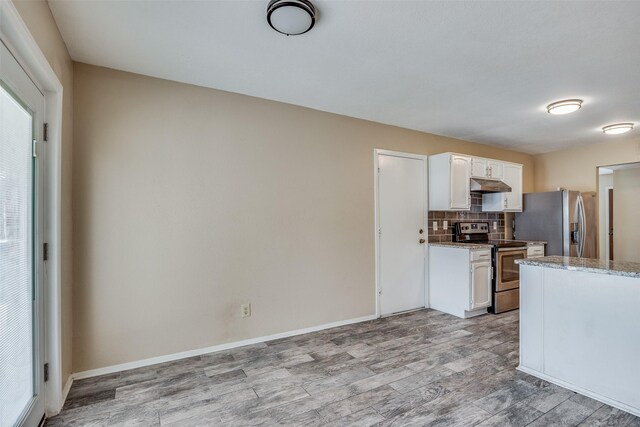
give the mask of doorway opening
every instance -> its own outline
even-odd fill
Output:
[[[599,217],[599,237],[600,241],[599,254],[599,260],[607,261],[640,262],[640,255],[636,249],[637,242],[640,237],[640,233],[627,225],[636,222],[637,213],[640,209],[640,162],[598,167]],[[616,231],[625,229],[624,233]]]

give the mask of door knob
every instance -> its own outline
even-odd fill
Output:
[[[420,239],[419,242],[420,244],[424,244],[425,243],[425,239]]]

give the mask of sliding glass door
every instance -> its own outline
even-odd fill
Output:
[[[42,205],[42,164],[43,150],[35,151],[44,109],[44,98],[4,44],[0,44],[0,318],[0,426],[37,425],[44,414],[44,337],[43,288],[44,266],[41,249],[43,228]]]

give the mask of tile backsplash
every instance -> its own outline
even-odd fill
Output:
[[[454,223],[464,221],[489,221],[490,229],[489,239],[505,239],[505,214],[497,212],[482,212],[482,198],[481,194],[471,193],[471,210],[460,212],[429,211],[428,218],[428,242],[449,242],[453,240],[454,227]],[[442,229],[442,221],[447,219],[448,223],[447,231]],[[438,230],[433,231],[433,221],[438,221]],[[494,233],[493,226],[493,221],[497,222],[498,229]]]

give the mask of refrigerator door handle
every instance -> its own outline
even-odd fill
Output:
[[[577,254],[576,252],[577,257],[581,257],[581,251],[582,231],[581,211],[580,204],[581,200],[580,199],[580,195],[577,195],[576,200],[576,233]]]
[[[583,229],[582,246],[581,257],[584,257],[584,255],[586,247],[587,239],[586,241],[587,235],[587,220],[584,199],[582,195],[581,196],[581,207],[582,223]]]
[[[578,243],[578,257],[582,258],[584,254],[584,251],[586,235],[585,212],[583,199],[581,193],[577,197],[578,219],[579,240]]]

